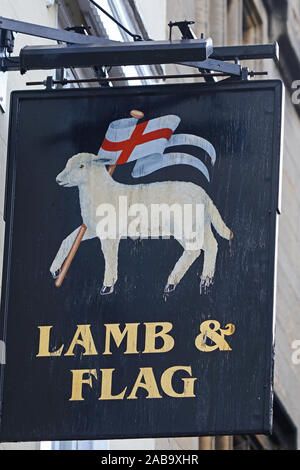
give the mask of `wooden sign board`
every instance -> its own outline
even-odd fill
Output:
[[[70,90],[15,92],[12,97],[7,179],[5,252],[3,274],[1,322],[1,337],[6,343],[6,364],[1,366],[1,406],[0,441],[28,441],[267,433],[271,430],[274,329],[274,283],[277,215],[279,195],[282,100],[282,84],[278,81],[251,82]],[[71,248],[73,259],[62,282],[57,282]],[[77,238],[78,251],[73,249]]]

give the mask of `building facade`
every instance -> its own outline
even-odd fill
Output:
[[[280,64],[262,60],[246,64],[252,69],[269,72],[269,78],[281,78],[286,86],[285,107],[285,134],[283,154],[282,200],[279,233],[277,287],[277,317],[276,336],[274,437],[249,436],[230,438],[204,438],[160,439],[59,443],[42,443],[41,448],[67,449],[87,448],[102,449],[207,449],[235,447],[244,449],[257,448],[292,448],[296,446],[297,430],[300,426],[300,407],[297,402],[300,391],[300,362],[298,352],[300,344],[300,297],[298,290],[300,279],[300,191],[298,183],[300,175],[300,162],[297,154],[300,144],[300,102],[298,90],[300,82],[300,0],[191,0],[104,0],[99,3],[132,32],[140,34],[145,39],[163,40],[169,37],[168,22],[186,19],[195,21],[194,29],[198,38],[202,34],[212,37],[215,46],[280,42]],[[64,28],[76,25],[88,25],[92,34],[121,41],[130,40],[128,35],[87,0],[0,0],[0,15],[6,17],[52,27]],[[9,120],[9,96],[11,91],[26,89],[26,82],[44,80],[49,72],[29,72],[23,76],[16,72],[0,73],[0,254],[2,258],[5,226],[3,219],[7,145]],[[107,72],[112,75],[141,76],[137,84],[150,83],[142,76],[165,73],[184,73],[192,70],[179,65],[158,66],[120,67]],[[48,44],[52,41],[17,34],[14,55],[25,45]],[[74,78],[95,78],[94,70],[65,70],[64,76]],[[0,448],[39,448],[40,443],[24,444],[1,444]],[[174,30],[174,38],[180,38],[180,34]],[[52,75],[62,72],[54,70]]]

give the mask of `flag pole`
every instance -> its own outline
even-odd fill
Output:
[[[142,119],[144,117],[144,113],[142,111],[136,110],[131,110],[130,112],[130,116],[136,119]],[[108,171],[108,173],[112,176],[115,170],[117,165],[116,164],[114,165],[109,166]]]
[[[61,287],[61,286],[68,271],[75,256],[77,252],[81,242],[87,229],[86,225],[82,224],[73,244],[65,260],[58,276],[55,282],[55,287]],[[133,110],[129,112],[132,117],[136,119],[142,119],[144,116],[143,111]],[[108,173],[112,176],[114,172],[117,165],[110,165],[108,169]]]
[[[55,286],[60,288],[66,275],[74,258],[77,251],[82,240],[87,229],[86,225],[82,224],[77,235],[71,248],[63,264],[59,274],[56,280],[55,281]]]

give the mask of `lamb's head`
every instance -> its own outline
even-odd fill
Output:
[[[60,185],[66,187],[71,187],[78,186],[87,182],[91,174],[91,170],[93,165],[102,166],[105,171],[105,164],[107,164],[107,160],[101,158],[93,154],[87,153],[80,153],[75,155],[69,159],[64,170],[56,176],[56,182]]]

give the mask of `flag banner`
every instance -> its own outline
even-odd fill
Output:
[[[6,231],[1,296],[0,339],[0,442],[83,440],[259,434],[272,432],[272,420],[276,257],[281,165],[282,83],[276,80],[262,81],[203,83],[84,89],[23,91],[12,94],[5,208]]]
[[[138,119],[133,118],[123,119],[115,121],[110,124],[105,137],[98,154],[107,164],[122,165],[133,161],[138,160],[132,172],[133,177],[138,178],[147,175],[160,169],[170,166],[183,164],[192,166],[200,170],[209,182],[210,180],[209,173],[205,165],[200,161],[192,156],[181,153],[164,153],[167,148],[179,146],[191,146],[202,149],[209,155],[213,165],[215,164],[216,156],[215,150],[212,144],[206,140],[198,136],[190,135],[173,135],[173,133],[179,125],[181,120],[178,116],[164,116],[159,118],[144,122],[138,124]]]

